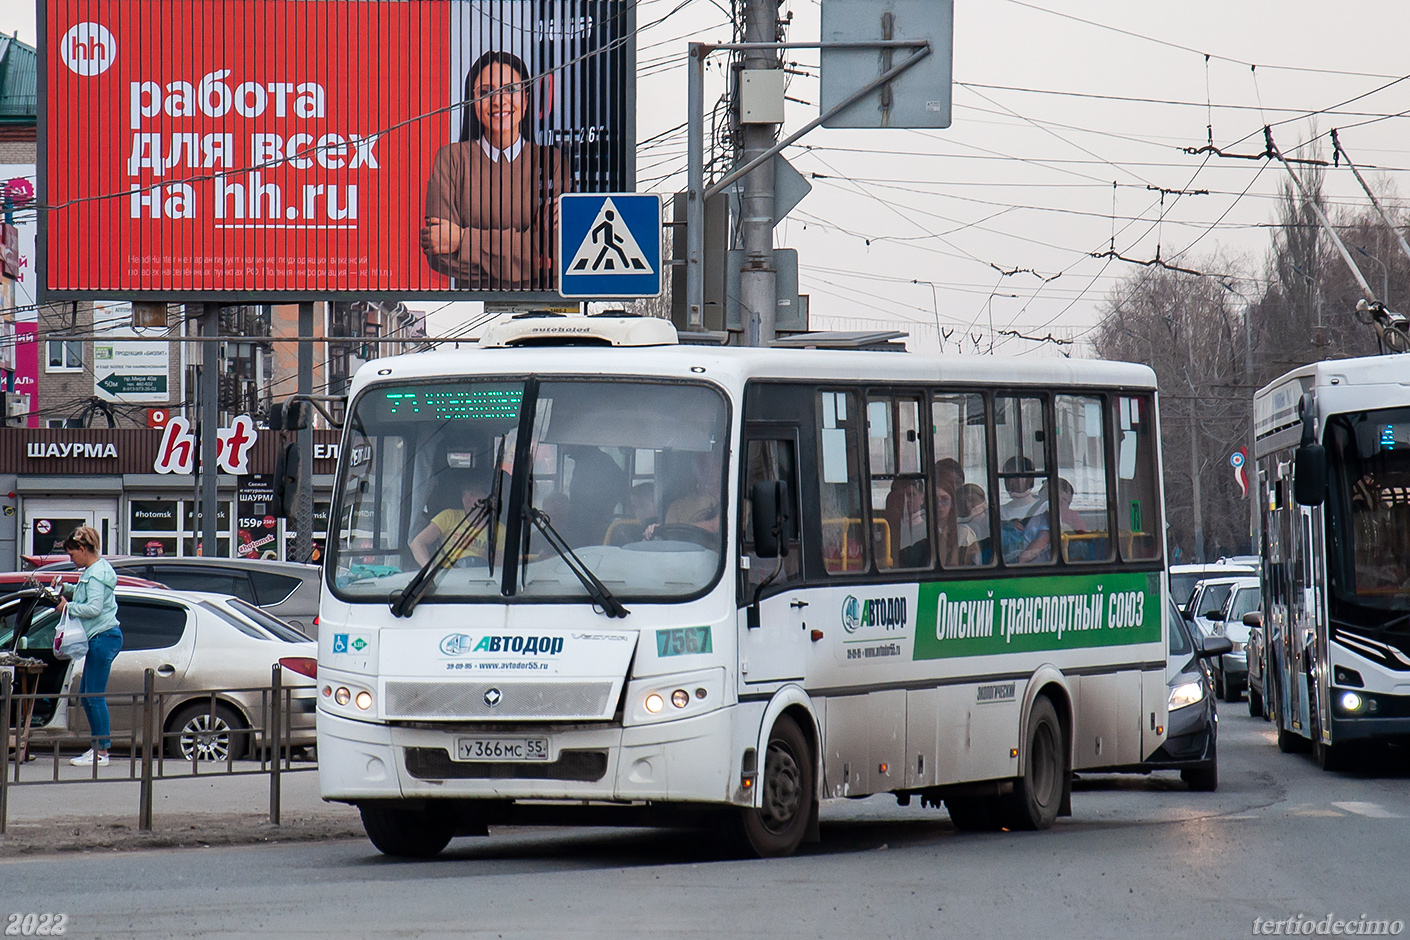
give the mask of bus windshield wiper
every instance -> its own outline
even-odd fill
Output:
[[[473,543],[484,532],[489,520],[498,515],[492,504],[497,498],[492,494],[477,501],[446,536],[438,547],[421,567],[405,588],[392,594],[388,604],[394,616],[409,617],[434,582],[435,578],[447,565],[449,559]]]
[[[580,581],[596,605],[600,606],[605,614],[612,618],[623,618],[630,613],[615,597],[608,588],[577,555],[552,525],[548,516],[540,510],[528,504],[526,499],[524,510],[525,515],[543,535],[545,539],[563,560],[567,566]],[[532,486],[527,492],[532,493]]]
[[[489,528],[486,552],[487,560],[487,570],[492,576],[495,564],[502,491],[503,463],[506,436],[501,436],[493,470],[493,480],[488,498],[489,504]]]

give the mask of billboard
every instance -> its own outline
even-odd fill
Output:
[[[293,300],[380,295],[450,299],[556,300],[557,195],[634,190],[634,0],[41,0],[41,193],[41,298]]]

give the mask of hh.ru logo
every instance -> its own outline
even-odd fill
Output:
[[[117,56],[117,44],[111,33],[101,23],[83,22],[71,27],[61,39],[59,51],[63,63],[73,72],[81,76],[90,77],[103,73],[111,67]]]

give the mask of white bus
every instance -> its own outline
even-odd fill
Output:
[[[1410,737],[1410,388],[1405,385],[1410,356],[1398,355],[1319,362],[1291,371],[1255,395],[1255,438],[1262,552],[1263,695],[1282,751],[1312,750],[1323,769],[1337,768],[1361,744]]]
[[[884,793],[946,807],[960,827],[1043,829],[1068,812],[1072,770],[1137,765],[1164,745],[1167,708],[1162,499],[1154,374],[1143,366],[1105,362],[917,356],[904,352],[680,345],[669,322],[624,317],[524,317],[497,325],[473,348],[370,361],[351,386],[321,610],[317,754],[323,798],[358,805],[370,840],[385,854],[425,856],[490,824],[545,821],[696,822],[723,828],[747,854],[782,856],[816,835],[819,801]]]

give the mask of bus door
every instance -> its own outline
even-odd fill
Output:
[[[741,558],[738,630],[741,685],[804,678],[809,641],[808,602],[800,589],[802,566],[799,518],[798,432],[794,426],[751,424],[746,427],[739,506]],[[789,505],[782,544],[785,553],[777,558],[761,558],[755,552],[751,495],[757,482],[776,481],[783,482]]]

